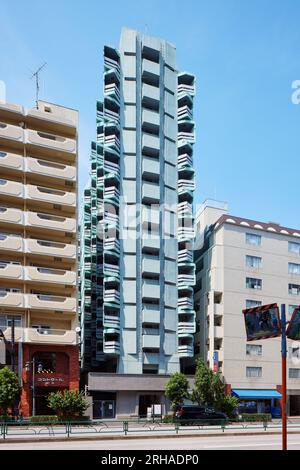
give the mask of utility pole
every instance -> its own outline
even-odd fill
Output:
[[[286,308],[285,304],[281,304],[281,343],[282,351],[281,349],[282,361],[282,450],[287,450],[287,390],[287,350],[286,327]]]
[[[39,93],[40,88],[39,83],[39,75],[42,70],[47,64],[46,62],[35,72],[34,72],[31,78],[32,80],[35,76],[36,84],[36,107],[38,110]]]

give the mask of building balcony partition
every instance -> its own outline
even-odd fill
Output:
[[[16,262],[0,261],[0,279],[8,279],[16,281],[22,281],[24,278],[24,271],[23,267],[20,263]]]
[[[25,268],[25,279],[28,281],[41,282],[58,284],[76,286],[76,272],[72,271],[50,268],[29,266]]]
[[[25,216],[24,220],[26,226],[31,227],[52,230],[62,231],[70,233],[76,233],[76,228],[77,226],[75,218],[70,218],[59,216],[54,215],[41,212],[36,212],[28,211],[23,215]]]
[[[10,143],[14,143],[23,144],[24,140],[24,131],[22,127],[2,122],[0,122],[0,139],[3,141],[7,141]]]
[[[23,211],[18,209],[13,208],[4,206],[0,206],[0,223],[5,223],[17,225],[23,225],[24,223],[24,218]]]
[[[120,342],[116,340],[114,341],[112,341],[104,340],[103,345],[103,352],[104,354],[115,355],[119,355],[120,353]]]
[[[1,287],[0,290],[0,307],[4,307],[5,308],[7,307],[17,309],[24,309],[25,304],[24,300],[24,296],[21,290],[12,288],[5,288]]]
[[[67,345],[77,345],[77,333],[73,330],[50,329],[38,328],[24,328],[23,333],[23,342],[28,343],[50,344]]]
[[[178,108],[178,112],[177,114],[178,118],[178,122],[189,120],[193,120],[193,112],[189,105],[186,104]]]
[[[10,197],[23,198],[24,196],[24,185],[21,183],[5,179],[0,179],[0,196],[6,196]]]
[[[194,271],[192,274],[178,274],[178,285],[179,287],[186,286],[194,286],[196,282],[196,279]]]
[[[4,151],[0,151],[0,168],[10,169],[13,170],[20,171],[24,171],[24,159],[21,155],[9,152]]]
[[[114,279],[119,280],[120,276],[120,269],[118,264],[111,264],[105,263],[103,268],[105,277]]]
[[[76,297],[70,297],[54,295],[50,294],[37,293],[35,294],[25,294],[25,304],[26,308],[40,310],[62,311],[76,314]]]
[[[66,154],[70,154],[75,155],[77,151],[77,144],[75,139],[68,138],[45,132],[28,129],[25,132],[25,136],[27,145],[31,145],[38,148],[43,149],[49,149],[47,150],[62,152]]]
[[[51,204],[56,204],[69,206],[76,207],[76,192],[69,192],[55,189],[42,186],[37,186],[28,184],[25,188],[25,194],[27,199],[50,203]]]
[[[178,349],[178,354],[180,358],[187,357],[193,357],[194,355],[194,347],[193,345],[185,344],[179,344]]]
[[[25,248],[25,252],[38,255],[51,256],[70,259],[75,260],[76,258],[76,244],[70,244],[58,242],[50,241],[35,239],[25,239],[24,242]]]
[[[190,335],[193,335],[196,331],[196,326],[194,321],[189,322],[185,322],[179,321],[178,324],[178,333],[179,337],[183,337],[186,336],[190,337]]]
[[[193,258],[193,253],[192,251],[187,249],[183,249],[178,252],[178,263],[181,264],[188,264],[193,263],[194,257]]]
[[[190,168],[193,168],[193,157],[187,153],[183,153],[178,155],[178,171],[181,171],[186,170]]]
[[[25,160],[25,172],[53,178],[63,179],[67,181],[71,181],[76,182],[76,167],[46,160],[38,158],[27,157]],[[1,158],[0,163],[1,165]]]
[[[17,253],[23,252],[23,239],[20,235],[16,234],[14,234],[4,233],[0,232],[0,250],[6,251],[10,251],[19,252]]]

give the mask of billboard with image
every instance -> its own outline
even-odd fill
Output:
[[[247,337],[247,341],[253,341],[270,338],[277,337],[281,335],[281,325],[278,304],[271,304],[269,305],[261,306],[243,310],[244,317]]]
[[[300,340],[300,306],[294,310],[292,317],[287,330],[287,337],[290,339],[298,341]]]

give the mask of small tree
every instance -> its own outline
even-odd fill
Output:
[[[166,396],[170,401],[172,410],[175,412],[178,406],[182,405],[184,399],[189,397],[189,384],[188,380],[184,374],[180,373],[174,373],[169,380],[166,385]]]
[[[192,394],[192,400],[196,403],[217,409],[219,411],[226,413],[229,417],[233,417],[234,413],[238,406],[238,399],[234,397],[229,396],[226,394],[225,385],[222,381],[220,376],[218,373],[214,373],[201,359],[197,363],[195,377],[195,385]]]
[[[49,394],[48,399],[48,407],[51,409],[64,419],[68,419],[72,418],[76,416],[83,416],[84,413],[89,406],[85,399],[84,392],[80,392],[75,390],[65,390],[62,392],[53,392]]]
[[[0,415],[4,415],[4,416],[8,414],[8,409],[13,406],[15,401],[18,397],[20,392],[19,380],[17,374],[12,372],[9,368],[5,367],[0,370]]]

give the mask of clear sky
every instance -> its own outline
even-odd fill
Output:
[[[78,109],[80,113],[80,184],[81,190],[88,179],[89,141],[95,137],[95,101],[102,98],[103,45],[107,44],[118,46],[121,27],[128,26],[166,39],[177,45],[178,69],[193,72],[197,77],[197,97],[195,103],[195,117],[197,125],[197,142],[194,155],[197,181],[196,204],[209,197],[229,202],[230,214],[266,221],[274,221],[290,227],[300,228],[299,198],[300,106],[292,103],[292,83],[300,78],[300,0],[113,0],[4,0],[0,0],[1,53],[0,58],[0,79],[6,82],[8,101],[30,106],[34,104],[34,83],[30,78],[31,73],[44,63],[48,64],[42,75],[40,98]]]

